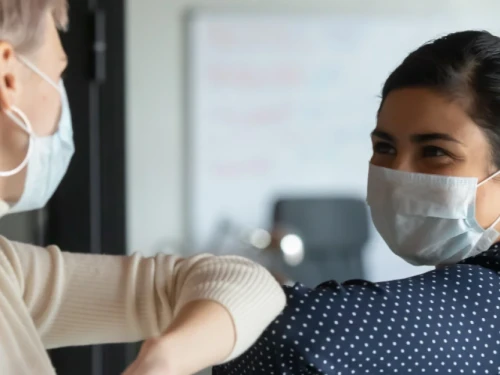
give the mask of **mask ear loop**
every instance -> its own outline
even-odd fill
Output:
[[[29,137],[29,141],[28,148],[26,155],[23,161],[15,168],[9,171],[0,171],[0,177],[9,177],[14,175],[20,172],[27,165],[32,153],[33,145],[33,137],[34,137],[31,124],[25,114],[21,110],[14,106],[13,105],[10,109],[5,112],[8,117],[17,125],[23,130],[28,133]]]
[[[500,175],[500,170],[498,170],[498,171],[488,177],[479,183],[478,182],[477,187],[479,187],[491,180],[497,176]]]
[[[496,226],[500,221],[500,216],[499,216],[488,229],[491,229],[496,227]]]
[[[60,86],[51,79],[48,75],[43,72],[35,65],[30,61],[21,55],[17,55],[17,57],[21,62],[38,75],[57,90],[59,93],[60,91]]]
[[[16,124],[22,129],[27,132],[30,138],[27,152],[25,157],[19,166],[9,171],[0,171],[0,177],[8,177],[18,173],[27,165],[32,153],[34,135],[31,124],[27,117],[19,108],[12,106],[9,110],[5,111],[6,115]],[[61,94],[61,89],[59,85],[53,82],[51,78],[41,71],[32,63],[27,59],[20,55],[16,57],[24,64],[52,86]]]
[[[497,176],[500,175],[500,170],[499,170],[476,185],[479,187],[491,180]],[[500,216],[499,216],[488,229],[492,229],[493,228],[499,223],[500,223]]]

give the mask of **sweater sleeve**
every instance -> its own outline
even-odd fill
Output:
[[[224,306],[232,317],[236,332],[236,343],[228,361],[244,351],[255,341],[270,322],[280,313],[285,303],[285,296],[280,286],[264,268],[243,258],[231,256],[223,257],[200,255],[185,259],[161,254],[155,257],[94,255],[62,252],[56,247],[42,248],[10,241],[0,237],[0,247],[10,263],[24,300],[46,348],[120,342],[132,342],[157,335],[164,331],[182,308],[190,302],[197,300],[212,300]]]

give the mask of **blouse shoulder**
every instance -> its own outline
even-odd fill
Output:
[[[500,341],[491,333],[500,328],[497,322],[500,315],[500,276],[497,271],[500,261],[495,253],[489,252],[456,265],[438,269],[405,279],[374,283],[363,280],[352,280],[341,284],[335,281],[328,281],[315,288],[310,288],[300,284],[284,288],[288,306],[247,353],[233,362],[216,369],[214,375],[303,373],[308,374],[324,374],[349,373],[353,370],[365,373],[375,371],[407,373],[410,363],[412,371],[434,371],[438,362],[448,369],[457,366],[466,366],[462,353],[462,348],[472,353],[477,348],[477,339],[484,341],[483,356],[478,363],[489,371],[499,364]],[[432,358],[427,356],[432,352]]]

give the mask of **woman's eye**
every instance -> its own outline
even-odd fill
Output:
[[[391,155],[396,154],[396,151],[394,147],[390,144],[386,142],[376,142],[373,146],[373,150],[375,153],[382,154],[389,154]]]
[[[423,157],[445,157],[450,155],[446,152],[446,151],[441,148],[433,146],[428,146],[423,148]]]

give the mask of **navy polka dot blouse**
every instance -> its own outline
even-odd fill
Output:
[[[496,245],[488,251],[450,267],[434,270],[421,275],[401,280],[378,283],[355,280],[340,284],[330,281],[312,289],[299,285],[284,288],[289,302],[284,311],[245,354],[230,363],[214,368],[213,375],[220,375],[385,374],[500,374],[500,247]]]

